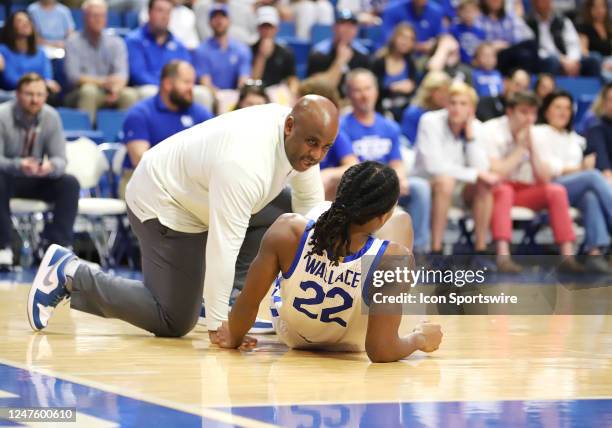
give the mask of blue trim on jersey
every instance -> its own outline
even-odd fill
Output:
[[[359,258],[366,252],[367,252],[372,245],[375,239],[375,238],[371,236],[370,235],[368,239],[362,248],[357,252],[348,256],[344,257],[341,262],[350,262]]]
[[[279,315],[278,311],[276,309],[272,308],[270,309],[272,317],[278,317]]]
[[[314,225],[315,222],[312,220],[310,220],[307,225],[302,235],[298,248],[288,272],[282,273],[283,279],[289,279],[297,266],[302,254],[304,246],[306,243],[307,238],[310,231]]]
[[[389,241],[385,240],[381,245],[369,269],[364,281],[362,285],[362,298],[365,303],[369,306],[368,293],[369,286],[374,270],[379,266],[380,260],[384,254],[388,246]]]

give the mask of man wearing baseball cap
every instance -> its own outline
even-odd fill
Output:
[[[275,39],[280,21],[278,11],[273,6],[264,6],[257,9],[257,20],[259,39],[252,47],[253,60],[252,69],[252,77],[257,80],[261,80],[264,87],[286,83],[293,94],[297,93],[298,81],[296,74],[295,58],[291,50],[284,46],[276,43]]]
[[[211,6],[209,10],[209,23],[214,35],[203,42],[193,54],[193,60],[200,84],[216,89],[236,89],[242,86],[251,75],[251,52],[248,46],[229,37],[228,33],[230,22],[227,5],[218,3]]]
[[[327,81],[341,88],[343,77],[348,71],[357,68],[370,68],[367,49],[360,43],[356,39],[358,31],[358,23],[357,16],[347,8],[336,12],[336,20],[333,30],[334,34],[333,38],[321,41],[314,46],[310,55],[308,62],[308,76],[318,74]]]

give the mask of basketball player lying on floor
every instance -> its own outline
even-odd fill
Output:
[[[403,245],[372,237],[392,217],[399,195],[399,184],[395,170],[376,162],[365,162],[349,168],[342,177],[338,188],[336,201],[314,222],[296,214],[286,214],[278,218],[264,236],[258,255],[250,267],[244,287],[230,313],[229,318],[211,339],[216,344],[225,348],[251,348],[256,346],[257,340],[245,335],[255,320],[260,304],[274,282],[271,311],[276,332],[285,344],[295,349],[320,349],[332,351],[363,351],[363,347],[372,362],[392,362],[408,356],[417,350],[431,352],[438,349],[442,336],[440,325],[426,322],[419,323],[410,335],[399,337],[398,332],[402,317],[401,304],[373,304],[372,274],[375,269],[391,269],[413,259],[411,251]],[[409,284],[391,283],[375,290],[386,295],[395,295],[409,291]],[[370,302],[367,314],[364,299]]]

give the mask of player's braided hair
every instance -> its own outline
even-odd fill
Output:
[[[339,257],[349,253],[350,243],[349,227],[351,223],[362,225],[376,217],[384,214],[391,210],[398,200],[399,194],[399,183],[397,175],[393,169],[378,162],[367,161],[353,166],[344,173],[338,186],[336,199],[328,210],[321,215],[315,224],[311,241],[312,249],[309,254],[323,255],[324,250],[333,264],[338,265]]]

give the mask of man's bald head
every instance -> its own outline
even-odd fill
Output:
[[[298,171],[303,171],[317,164],[322,160],[333,143],[338,132],[339,113],[334,104],[327,98],[316,95],[306,95],[298,100],[285,122],[285,150],[288,158],[293,168]]]
[[[301,97],[295,105],[291,113],[294,118],[303,118],[315,122],[319,122],[321,126],[325,127],[332,126],[337,126],[338,122],[338,111],[335,105],[328,99],[322,96],[312,94]]]

